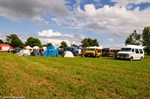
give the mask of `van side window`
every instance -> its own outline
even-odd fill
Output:
[[[132,49],[132,52],[134,52],[134,49]]]
[[[143,54],[143,50],[141,48],[140,50],[140,54]]]
[[[137,49],[135,49],[136,53],[139,53],[139,50]]]

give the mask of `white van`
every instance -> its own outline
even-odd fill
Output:
[[[133,60],[142,60],[144,57],[144,51],[142,46],[132,45],[128,45],[123,47],[122,46],[121,51],[118,52],[116,56],[117,59],[128,59],[132,61]]]

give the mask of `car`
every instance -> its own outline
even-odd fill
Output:
[[[101,57],[102,55],[102,47],[98,47],[94,46],[95,47],[91,46],[90,47],[86,47],[86,48],[83,54],[84,54],[85,57]]]
[[[117,53],[117,52],[121,50],[121,48],[103,48],[102,51],[102,56],[105,57],[115,57]]]
[[[122,46],[121,51],[118,52],[116,56],[117,59],[127,59],[131,61],[134,60],[140,60],[144,59],[144,51],[142,46],[132,45],[127,45],[123,47]]]
[[[16,47],[14,48],[12,48],[7,51],[13,53],[17,53],[23,48]]]

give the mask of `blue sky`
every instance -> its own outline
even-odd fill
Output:
[[[68,45],[75,44],[79,45],[81,41],[85,38],[90,38],[98,40],[100,46],[107,47],[119,47],[124,46],[125,39],[135,30],[137,30],[137,33],[141,33],[145,26],[150,26],[150,0],[0,0],[0,39],[5,40],[7,35],[13,34],[17,34],[20,39],[24,42],[30,37],[39,38],[43,44],[51,42],[53,45],[58,46],[60,45],[61,41],[66,41]]]

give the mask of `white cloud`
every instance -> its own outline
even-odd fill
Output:
[[[150,1],[148,0],[109,0],[112,2],[117,2],[115,3],[123,5],[132,4],[130,3],[135,4],[148,3],[150,3]]]
[[[44,20],[43,18],[37,17],[33,17],[32,20],[36,22],[40,25],[48,25],[49,22]]]
[[[75,5],[71,6],[70,5],[66,5],[66,1],[70,2],[68,0],[19,0],[0,0],[0,16],[2,16],[6,17],[10,19],[25,19],[34,21],[39,23],[40,24],[47,24],[51,21],[55,22],[58,26],[76,29],[87,30],[89,30],[98,34],[102,34],[109,35],[109,37],[112,36],[121,38],[125,38],[136,29],[138,33],[141,33],[144,27],[149,26],[150,26],[150,7],[140,10],[140,6],[138,6],[132,10],[130,9],[134,6],[133,5],[144,3],[150,3],[150,0],[111,0],[111,2],[117,3],[113,6],[105,5],[101,8],[100,8],[93,4],[85,4],[83,8],[82,5],[86,2],[83,0],[77,0]],[[55,32],[52,30],[43,30],[45,31],[38,32],[40,39],[45,40],[51,40],[54,42],[59,43],[55,41],[58,40],[60,43],[60,41],[65,40],[69,43],[74,42],[79,43],[84,37],[84,35],[78,34],[73,34],[67,33],[63,34],[59,32]],[[49,15],[48,18],[47,19],[43,18],[47,15]],[[100,2],[100,0],[93,0],[96,2]],[[73,7],[71,11],[68,7]],[[110,38],[109,41],[113,41]],[[48,19],[49,18],[50,21],[47,21]]]
[[[81,41],[82,40],[86,37],[85,36],[80,34],[63,34],[59,32],[55,32],[51,29],[47,30],[43,30],[42,32],[38,32],[38,37],[39,35],[38,39],[39,38],[43,44],[48,44],[46,43],[50,42],[56,46],[58,47],[62,41],[65,41],[69,46],[73,43],[76,42],[77,45],[79,45]]]
[[[41,17],[46,14],[48,13],[52,15],[57,17],[61,17],[70,16],[71,14],[70,12],[65,5],[65,0],[43,0],[45,1],[41,0],[0,0],[0,16],[2,16],[6,17],[10,19],[23,19],[34,20],[41,23],[41,21],[42,21],[47,24],[47,22],[43,19]]]
[[[109,35],[117,36],[122,37],[124,38],[136,29],[139,33],[141,33],[143,29],[143,27],[150,25],[150,18],[149,19],[150,12],[150,8],[144,9],[146,10],[139,11],[137,7],[135,10],[131,11],[126,9],[128,8],[122,6],[122,7],[115,5],[116,6],[111,6],[105,5],[104,7],[95,9],[94,5],[93,4],[89,4],[84,6],[85,10],[82,10],[79,5],[76,12],[76,14],[79,18],[80,16],[80,22],[77,23],[80,24],[80,27],[84,27],[85,29],[93,31],[100,34],[106,33]],[[90,8],[92,9],[89,9]]]
[[[51,29],[49,30],[43,30],[42,32],[38,32],[38,35],[41,36],[45,36],[49,37],[56,36],[61,36],[61,33],[57,32],[53,32],[53,30]]]
[[[115,41],[114,40],[113,38],[108,38],[107,40],[111,42]]]
[[[70,45],[71,47],[70,42],[69,40],[54,39],[52,39],[48,38],[50,39],[46,38],[38,38],[43,42],[41,43],[46,44],[50,42],[51,43],[56,47],[59,47],[62,41],[65,41],[69,47]]]

